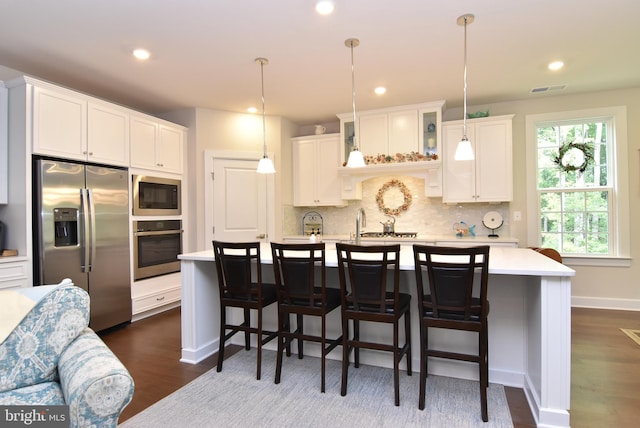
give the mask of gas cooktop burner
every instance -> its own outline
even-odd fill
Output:
[[[362,237],[377,238],[413,238],[417,237],[417,232],[395,232],[391,233],[375,232],[363,232],[359,235]]]

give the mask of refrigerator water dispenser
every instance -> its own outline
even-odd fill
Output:
[[[74,208],[54,208],[54,232],[55,230],[54,247],[78,246],[78,209]]]

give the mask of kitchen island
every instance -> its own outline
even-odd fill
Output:
[[[489,382],[523,388],[538,426],[551,427],[570,427],[569,407],[570,401],[571,347],[571,277],[576,274],[573,270],[530,249],[522,248],[491,247],[489,268],[489,297],[490,303],[489,326]],[[213,251],[209,250],[180,255],[182,262],[182,361],[194,364],[218,351],[219,319],[219,297]],[[415,367],[419,367],[419,327],[412,246],[402,246],[400,265],[403,290],[412,294],[412,360]],[[469,363],[434,359],[428,366],[432,374],[478,380],[477,366]],[[430,340],[436,344],[446,342],[448,347],[456,346],[463,350],[477,348],[476,336],[465,332],[431,331]],[[327,244],[327,285],[338,287],[337,254],[332,246]],[[361,363],[392,367],[392,359],[385,353],[362,350]],[[265,242],[261,249],[264,282],[274,281],[270,246]],[[328,318],[328,338],[340,333],[340,311],[334,311]],[[264,329],[275,329],[277,313],[274,305],[264,311]],[[372,328],[368,330],[363,326],[361,335],[391,336],[391,332]],[[305,354],[319,355],[313,344],[305,344]],[[328,358],[341,359],[341,351],[333,351]],[[311,323],[309,328],[318,328]]]

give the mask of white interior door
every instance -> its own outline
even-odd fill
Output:
[[[255,173],[258,161],[253,160],[213,158],[213,190],[212,195],[213,239],[217,240],[238,242],[247,241],[266,240],[267,236],[268,213],[267,208],[268,175]]]

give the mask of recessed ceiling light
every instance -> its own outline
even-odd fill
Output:
[[[378,95],[384,95],[382,94],[386,93],[386,88],[381,86],[374,88],[374,92]]]
[[[252,113],[253,114],[257,113],[257,108],[255,107],[250,107],[247,109],[248,113]]]
[[[138,48],[140,49],[135,49],[133,52],[134,57],[135,57],[140,60],[146,60],[150,58],[150,53],[148,50]]]
[[[548,68],[549,70],[556,71],[561,69],[562,67],[563,69],[564,63],[561,61],[554,61],[550,63],[549,62]]]
[[[333,1],[326,0],[322,0],[317,2],[315,8],[317,13],[321,14],[322,15],[327,15],[331,14],[334,10],[334,5]]]

